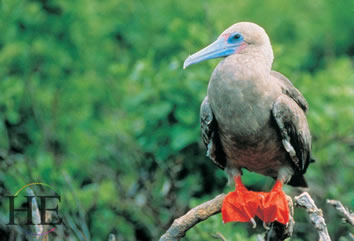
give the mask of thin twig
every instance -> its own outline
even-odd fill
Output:
[[[161,236],[160,241],[177,241],[184,237],[187,231],[195,225],[200,222],[220,212],[223,201],[225,197],[225,194],[220,194],[213,199],[202,204],[192,209],[185,215],[179,218],[174,220],[173,224],[171,226],[163,236]]]
[[[306,209],[307,213],[308,213],[311,220],[319,235],[321,241],[329,241],[331,240],[329,235],[323,214],[321,209],[318,209],[310,195],[306,192],[305,192],[300,195],[295,197],[295,205]]]
[[[336,200],[328,200],[327,198],[327,203],[335,207],[339,213],[343,216],[345,221],[353,226],[354,226],[354,213],[352,213],[346,208],[343,205],[340,201]]]
[[[213,238],[223,241],[227,241],[227,239],[219,232],[216,233],[211,235]]]

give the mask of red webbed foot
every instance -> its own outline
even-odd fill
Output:
[[[261,204],[261,201],[264,193],[258,192],[249,191],[243,184],[239,175],[235,179],[235,184],[236,188],[234,192],[228,193],[223,202],[221,212],[222,210],[222,218],[224,223],[231,222],[252,222],[255,227],[254,217],[259,210],[258,210]]]
[[[283,224],[287,224],[289,221],[289,217],[290,213],[287,199],[285,194],[282,190],[282,184],[278,179],[269,193],[265,193],[264,199],[262,201],[262,208],[259,209],[259,212],[257,212],[257,216],[261,219],[266,223],[270,223],[276,221]]]

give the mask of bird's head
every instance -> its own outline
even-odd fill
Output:
[[[184,68],[185,68],[193,64],[201,62],[205,60],[217,58],[221,57],[225,57],[236,54],[260,54],[264,56],[267,62],[272,63],[273,59],[273,53],[269,38],[264,29],[256,24],[248,22],[241,22],[233,25],[226,29],[217,39],[217,40],[206,47],[190,56],[185,60],[184,64]]]

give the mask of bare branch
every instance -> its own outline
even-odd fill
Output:
[[[345,221],[353,226],[354,226],[354,213],[352,213],[346,208],[343,205],[340,201],[334,200],[328,200],[327,198],[327,203],[335,207],[339,213],[343,216]]]
[[[305,192],[300,195],[295,197],[295,205],[300,207],[305,208],[313,224],[318,232],[321,241],[329,241],[331,240],[329,235],[323,214],[321,209],[318,209],[310,195],[306,192]]]
[[[220,194],[215,198],[200,205],[192,209],[185,215],[175,220],[171,226],[163,236],[161,236],[160,241],[177,241],[184,237],[187,231],[195,225],[200,222],[205,220],[211,216],[220,212],[223,201],[225,197],[225,194]],[[289,207],[291,211],[290,220],[289,224],[285,225],[275,222],[271,224],[269,229],[266,233],[264,240],[270,241],[271,240],[284,240],[292,235],[295,222],[293,218],[293,206],[292,199],[288,196],[287,196]],[[218,239],[227,240],[218,232],[217,235],[213,235],[213,237]]]
[[[204,203],[203,203],[187,212],[185,215],[175,220],[169,229],[161,236],[160,241],[177,241],[184,237],[187,231],[200,222],[220,212],[225,195],[226,194],[220,194],[213,199]],[[318,209],[310,195],[306,191],[300,195],[295,197],[295,205],[306,209],[311,221],[318,232],[321,241],[331,241],[321,209]],[[293,219],[293,206],[291,198],[287,197],[291,212],[289,224],[283,225],[277,222],[272,223],[269,230],[267,230],[264,240],[283,240],[292,235],[293,229],[295,222]],[[223,239],[219,234],[216,238]],[[259,234],[258,236],[258,240],[262,240]],[[351,218],[353,214],[349,214]]]
[[[161,236],[160,241],[177,241],[184,237],[187,231],[195,225],[200,222],[220,212],[223,201],[225,197],[225,194],[220,194],[213,199],[202,204],[192,209],[185,215],[179,218],[174,220],[173,224],[171,226],[163,236]]]

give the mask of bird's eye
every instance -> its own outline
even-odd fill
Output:
[[[243,38],[243,36],[239,33],[235,32],[237,33],[231,33],[228,38],[227,41],[231,44],[237,44],[241,42],[242,42]]]
[[[235,34],[233,37],[233,39],[237,40],[241,38],[241,35],[239,34]]]

